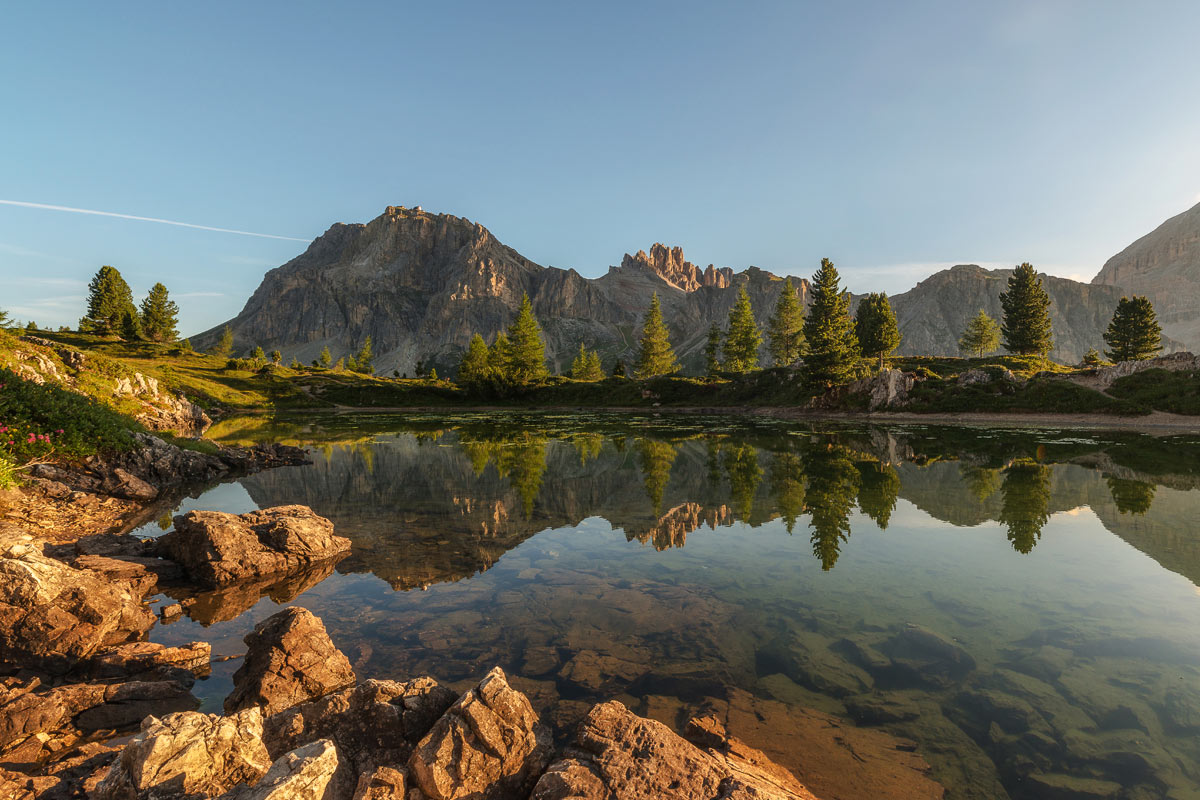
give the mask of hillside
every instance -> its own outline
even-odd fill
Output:
[[[1194,352],[1200,350],[1200,203],[1189,210],[1168,220],[1109,259],[1093,280],[1093,284],[1119,287],[1126,293],[1148,296],[1155,305],[1166,336],[1180,341],[1185,348]]]

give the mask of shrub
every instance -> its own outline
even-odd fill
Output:
[[[24,379],[7,369],[0,369],[0,456],[17,466],[50,456],[70,458],[83,457],[97,453],[129,449],[133,444],[131,432],[137,425],[117,412],[86,397],[51,384],[39,385]]]

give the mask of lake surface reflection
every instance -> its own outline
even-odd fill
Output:
[[[312,446],[314,465],[269,471],[218,487],[181,507],[235,511],[289,503],[308,504],[354,543],[352,554],[337,564],[278,584],[253,586],[192,598],[187,620],[154,629],[158,642],[212,641],[215,655],[241,653],[241,637],[282,603],[303,604],[321,617],[362,678],[429,675],[463,687],[498,663],[558,729],[567,730],[597,699],[620,698],[635,711],[670,721],[708,701],[754,709],[755,730],[732,731],[761,748],[791,708],[810,707],[912,740],[952,797],[1198,797],[1200,783],[1200,438],[1182,436],[923,427],[845,427],[693,417],[514,415],[438,417],[372,415],[227,422],[213,432],[229,441],[280,440]],[[198,691],[214,709],[229,688],[236,661],[219,664]]]

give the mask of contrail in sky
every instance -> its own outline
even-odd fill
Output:
[[[77,213],[165,224],[201,230],[227,233],[273,239],[306,242],[310,240],[301,238],[236,230],[163,219],[104,211],[22,201],[0,199],[0,205],[6,205],[37,209]]]

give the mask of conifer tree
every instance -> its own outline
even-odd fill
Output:
[[[184,353],[193,353],[194,351],[193,346],[189,338],[186,338],[178,342],[179,349]]]
[[[789,366],[796,362],[802,353],[804,341],[803,334],[804,314],[790,277],[786,279],[774,312],[768,323],[768,350],[775,366]]]
[[[529,383],[547,377],[548,373],[545,363],[545,346],[540,326],[533,314],[531,305],[527,293],[523,298],[517,317],[508,329],[508,375],[515,382],[521,384]]]
[[[640,341],[638,358],[635,367],[636,378],[644,379],[678,372],[679,366],[669,340],[669,332],[662,318],[660,302],[656,293],[654,293],[644,322]]]
[[[711,377],[716,375],[720,370],[720,351],[723,333],[719,326],[714,323],[710,328],[704,350],[706,370],[706,374]]]
[[[143,334],[148,340],[156,342],[174,342],[178,337],[177,327],[178,307],[169,297],[167,288],[160,282],[154,284],[141,304],[141,317]]]
[[[1013,275],[1008,279],[1006,292],[1001,293],[1000,300],[1003,310],[1002,330],[1004,346],[1009,352],[1019,355],[1046,355],[1053,347],[1052,330],[1049,309],[1051,301],[1032,265],[1026,262],[1016,267]]]
[[[1103,339],[1107,345],[1106,356],[1114,362],[1151,359],[1163,349],[1161,327],[1158,322],[1153,305],[1146,296],[1121,297]]]
[[[251,357],[256,367],[260,367],[264,365],[266,361],[266,356],[262,346],[256,346],[251,355]]]
[[[981,308],[975,316],[969,321],[958,343],[961,350],[980,358],[995,351],[1000,346],[1000,326]]]
[[[624,362],[618,360],[614,365],[610,373],[613,378],[625,378],[627,375],[627,371]]]
[[[317,361],[319,366],[328,369],[332,364],[332,355],[327,345],[322,350]]]
[[[355,357],[358,372],[371,375],[374,371],[373,363],[372,340],[369,334]]]
[[[124,322],[126,311],[135,311],[129,286],[115,268],[105,265],[95,275],[89,285],[89,292],[87,313],[79,322],[80,331],[106,335],[120,333]]]
[[[223,329],[216,343],[209,349],[209,353],[223,359],[227,359],[232,355],[234,343],[234,339],[233,332],[227,324]]]
[[[270,352],[270,356],[272,363],[278,365],[282,365],[282,354],[280,350],[276,349]]]
[[[586,370],[586,380],[596,381],[603,380],[604,376],[604,372],[600,356],[597,350],[592,350],[588,355]]]
[[[1082,360],[1082,365],[1089,367],[1095,367],[1100,366],[1103,362],[1101,355],[1095,348],[1089,348]]]
[[[122,314],[120,334],[121,338],[127,341],[134,341],[142,339],[142,327],[140,318],[135,308],[131,305]]]
[[[11,324],[8,314],[2,309],[0,309],[0,328],[4,328]]]
[[[840,289],[840,278],[832,262],[826,257],[810,282],[812,302],[804,324],[804,334],[807,350],[804,360],[807,380],[811,387],[825,387],[846,382],[852,375],[858,355],[858,344],[849,312],[850,297]]]
[[[756,368],[758,361],[758,349],[762,342],[762,334],[755,321],[750,300],[743,285],[735,302],[729,313],[727,330],[723,350],[724,359],[723,366],[728,371],[738,373],[746,373]]]
[[[579,351],[573,360],[571,368],[571,378],[580,379],[586,367],[587,359],[587,351],[582,341],[579,347]]]
[[[293,355],[293,358],[290,363],[289,366],[290,369],[296,370],[300,369],[302,365],[300,363],[297,357]]]
[[[878,357],[880,370],[884,368],[884,358],[898,347],[902,338],[892,309],[886,293],[870,293],[859,304],[855,318],[855,331],[863,357]]]
[[[511,346],[507,335],[501,332],[496,337],[489,350],[489,367],[493,376],[507,380],[511,380],[510,372]]]
[[[602,380],[604,376],[598,352],[594,351],[588,351],[581,342],[579,352],[572,363],[571,372],[571,377],[577,380],[590,381]]]
[[[487,376],[489,369],[489,350],[482,336],[477,333],[471,339],[459,365],[458,376],[458,382],[464,384],[471,384],[481,381]]]

